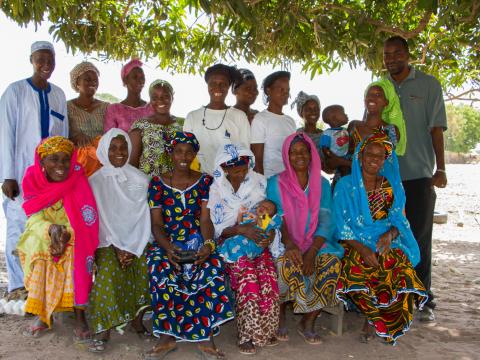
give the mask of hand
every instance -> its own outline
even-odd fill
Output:
[[[359,249],[360,254],[367,265],[374,268],[378,268],[380,265],[378,261],[377,255],[369,248],[366,246],[362,245]]]
[[[286,248],[285,254],[285,258],[290,261],[295,265],[301,267],[303,264],[303,260],[302,255],[300,250],[296,245],[292,244]]]
[[[304,253],[303,258],[303,264],[302,271],[304,276],[309,276],[313,274],[315,270],[315,261],[318,250],[311,248]]]
[[[325,147],[322,149],[325,156],[325,158],[326,166],[331,169],[335,169],[340,166],[342,165],[341,160],[343,159],[336,155],[329,149]]]
[[[241,224],[237,225],[237,230],[239,234],[244,236],[249,239],[255,241],[256,243],[260,243],[261,242],[263,237],[264,231],[256,227],[254,223],[249,223],[247,224]]]
[[[439,188],[445,188],[447,184],[447,177],[445,172],[437,170],[433,176],[432,179],[432,185]]]
[[[196,265],[200,265],[207,260],[207,259],[211,254],[211,250],[210,246],[206,245],[203,245],[199,250],[197,253],[197,260],[193,263]]]
[[[121,269],[125,269],[134,261],[135,255],[127,251],[114,247],[117,258],[118,262],[119,261]]]
[[[12,200],[14,200],[19,194],[20,193],[18,184],[16,180],[14,179],[5,179],[2,185],[2,191],[4,195],[8,198]]]
[[[179,259],[179,256],[175,253],[181,250],[180,249],[180,248],[172,244],[169,244],[168,248],[165,249],[169,261],[176,269],[180,269],[182,267],[175,261]]]
[[[270,230],[267,237],[263,237],[262,239],[257,245],[263,248],[265,248],[269,246],[273,241],[275,237],[275,232],[274,230]]]
[[[378,239],[376,248],[380,255],[385,255],[390,249],[392,238],[393,240],[393,235],[391,231],[389,230],[380,236],[379,241]]]
[[[49,227],[48,232],[51,240],[49,248],[50,253],[52,257],[58,257],[62,256],[69,241],[71,237],[71,235],[68,231],[64,225],[51,224]]]

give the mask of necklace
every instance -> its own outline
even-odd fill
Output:
[[[210,130],[214,131],[219,129],[222,125],[225,119],[226,115],[227,112],[229,108],[225,109],[222,119],[219,125],[215,128],[209,128],[207,125],[206,127],[205,118],[207,106],[205,106],[204,109],[203,117],[202,121],[202,125],[208,130]]]

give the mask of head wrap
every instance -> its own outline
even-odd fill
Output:
[[[166,88],[169,92],[172,98],[173,98],[174,92],[173,88],[170,83],[165,80],[157,79],[150,84],[149,89],[149,96],[151,96],[153,92],[153,90],[157,87],[162,87]]]
[[[282,150],[282,154],[285,170],[279,174],[278,180],[279,188],[284,214],[284,219],[287,225],[288,231],[292,240],[300,249],[303,254],[310,247],[313,242],[313,238],[318,226],[318,215],[320,210],[321,188],[321,167],[320,158],[314,143],[309,137],[303,133],[294,133],[286,138],[283,144]],[[311,159],[309,167],[308,193],[299,185],[296,173],[291,164],[289,158],[289,153],[291,146],[298,142],[303,142],[307,144],[310,149]]]
[[[50,182],[42,170],[40,159],[45,143],[52,144],[50,139],[59,138],[63,139],[63,146],[68,143],[69,152],[73,149],[73,144],[66,139],[58,136],[44,140],[36,149],[34,164],[27,168],[22,183],[24,198],[23,209],[28,217],[42,210],[50,207],[61,199],[75,237],[75,244],[73,248],[73,285],[74,304],[86,305],[92,284],[92,280],[95,251],[98,245],[98,213],[95,198],[89,185],[82,166],[77,161],[77,151],[73,152],[70,162],[70,166],[67,178],[60,182]]]
[[[53,136],[43,140],[37,147],[37,153],[40,159],[44,159],[45,157],[59,152],[63,152],[68,154],[71,156],[74,149],[74,145],[71,141],[64,137],[60,136]]]
[[[299,116],[303,116],[302,115],[303,108],[306,103],[311,100],[315,101],[319,107],[321,106],[319,98],[315,95],[309,95],[302,91],[300,91],[297,96],[293,103],[291,105],[292,110],[296,104],[296,106],[297,112]]]
[[[137,68],[141,68],[143,65],[143,63],[138,59],[132,59],[132,60],[124,65],[123,66],[121,70],[121,79],[124,80],[133,69],[139,67]]]
[[[378,174],[387,179],[393,190],[393,203],[388,212],[387,218],[379,220],[373,220],[371,214],[361,169],[360,152],[366,146],[362,143],[371,141],[369,137],[358,144],[352,159],[352,174],[341,178],[334,188],[333,215],[336,225],[336,239],[341,240],[356,240],[376,252],[376,245],[380,237],[394,226],[398,229],[400,235],[391,242],[391,249],[401,249],[408,258],[414,267],[418,264],[420,257],[419,248],[404,213],[406,199],[401,180],[397,157],[394,151],[385,161]]]
[[[385,97],[389,103],[383,110],[381,117],[386,123],[395,125],[399,129],[400,138],[395,148],[397,155],[401,156],[405,153],[407,141],[407,135],[405,122],[401,108],[399,98],[391,81],[385,78],[382,78],[368,85],[365,94],[366,95],[369,89],[374,86],[377,86],[383,89]]]
[[[100,74],[98,70],[92,63],[88,62],[85,61],[78,64],[71,70],[70,75],[70,83],[73,90],[78,92],[77,85],[77,81],[80,76],[85,73],[89,71],[93,71],[94,72],[99,76],[101,75]]]
[[[379,144],[383,146],[385,150],[385,159],[388,159],[391,155],[393,151],[393,145],[388,136],[383,132],[378,132],[374,134],[365,139],[361,144],[360,148],[359,149],[359,153],[363,153],[367,146],[373,143],[375,143]]]
[[[207,83],[211,75],[216,74],[222,74],[226,76],[229,80],[229,84],[231,84],[237,81],[241,78],[241,76],[239,72],[234,66],[230,66],[223,64],[215,64],[206,70],[204,78]]]
[[[200,146],[198,141],[194,134],[189,132],[182,132],[178,131],[173,133],[170,139],[166,139],[165,151],[171,154],[177,144],[190,144],[196,154],[199,150]]]
[[[90,177],[89,181],[96,198],[100,217],[100,226],[99,231],[100,247],[107,247],[112,244],[116,247],[134,254],[138,257],[141,256],[150,238],[150,224],[149,208],[147,198],[149,182],[149,177],[127,162],[121,167],[114,167],[109,160],[108,153],[112,140],[120,136],[124,137],[128,145],[128,158],[132,150],[131,142],[127,133],[119,128],[112,128],[102,136],[98,144],[97,153],[98,159],[104,166]]]
[[[251,80],[255,80],[255,78],[254,73],[247,69],[242,68],[238,70],[240,76],[232,83],[232,92],[233,92],[244,83],[247,81]]]
[[[239,157],[229,160],[219,165],[223,168],[231,168],[244,165],[248,165],[250,160],[250,157],[248,156],[239,156]]]
[[[53,44],[47,41],[35,41],[31,46],[31,51],[30,55],[37,51],[44,50],[50,51],[54,56],[55,54],[54,48]]]

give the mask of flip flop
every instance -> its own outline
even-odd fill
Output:
[[[154,347],[151,350],[144,354],[143,360],[161,360],[165,358],[168,354],[177,350],[177,347],[175,343],[172,347],[167,346],[170,344],[164,344]],[[159,349],[156,352],[155,349]]]
[[[279,341],[277,337],[273,338],[269,340],[268,341],[265,345],[267,347],[274,347],[278,345],[279,345]]]
[[[277,340],[280,341],[284,342],[289,341],[288,328],[286,327],[280,327],[277,331]]]
[[[23,330],[22,335],[26,337],[35,338],[37,338],[43,335],[50,330],[47,325],[30,325],[25,329]]]
[[[297,328],[297,330],[298,334],[302,337],[307,344],[314,345],[318,345],[323,343],[323,342],[319,337],[319,336],[316,332],[308,331],[303,330],[299,328]]]
[[[254,344],[250,341],[248,342],[251,344],[251,348],[247,350],[248,349],[243,349],[240,347],[246,343],[240,344],[239,347],[239,353],[241,353],[243,355],[256,355],[257,351],[257,350]]]
[[[106,347],[107,340],[101,339],[93,339],[88,347],[88,351],[94,353],[100,353],[105,351]]]

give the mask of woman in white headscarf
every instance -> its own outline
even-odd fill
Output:
[[[148,277],[146,261],[144,251],[151,235],[151,226],[149,208],[147,199],[149,182],[149,176],[127,163],[132,149],[128,134],[121,129],[113,128],[101,138],[97,151],[97,156],[103,167],[90,177],[89,181],[97,202],[100,220],[99,238],[100,242],[96,254],[97,275],[90,296],[89,318],[92,332],[98,335],[89,350],[96,352],[103,351],[111,328],[133,321],[132,325],[137,332],[145,332],[139,311],[149,304]]]
[[[215,236],[219,245],[219,250],[222,254],[222,243],[230,241],[235,235],[255,241],[263,250],[259,255],[254,257],[242,252],[235,252],[237,256],[225,257],[227,272],[230,278],[231,288],[235,291],[236,299],[236,316],[238,332],[238,343],[240,353],[247,355],[256,354],[256,346],[272,346],[278,343],[276,338],[279,322],[279,296],[275,266],[268,246],[273,239],[273,232],[267,232],[256,226],[256,222],[244,223],[237,223],[239,212],[253,209],[257,203],[265,199],[266,195],[266,180],[264,176],[254,171],[255,159],[252,152],[240,145],[228,144],[220,148],[216,156],[215,162],[214,181],[210,189],[208,206],[215,231]]]

